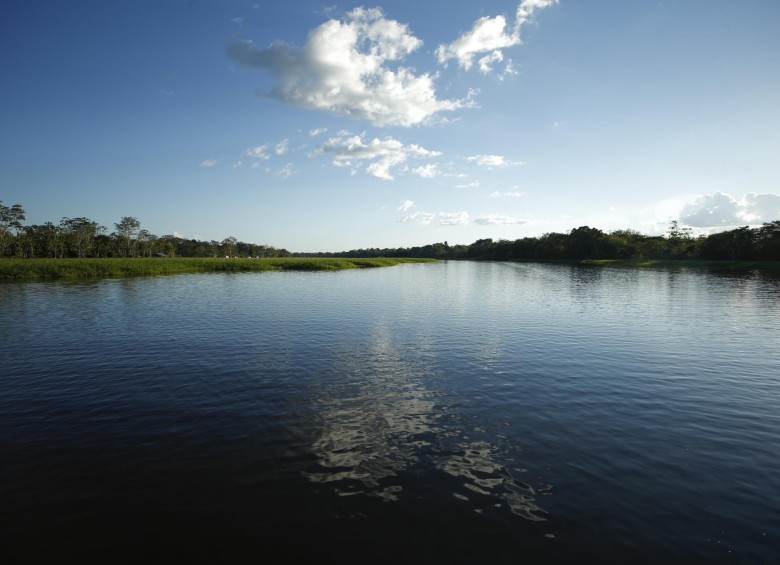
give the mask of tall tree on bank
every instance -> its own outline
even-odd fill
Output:
[[[0,202],[0,255],[4,254],[5,250],[11,243],[16,236],[17,239],[23,228],[22,220],[25,221],[25,212],[20,204],[15,204],[9,208]]]
[[[136,249],[136,236],[140,228],[140,222],[134,217],[122,217],[119,223],[115,223],[115,235],[118,241],[120,255],[127,257],[134,257]]]

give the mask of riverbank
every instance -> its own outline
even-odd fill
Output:
[[[713,270],[724,270],[744,272],[757,270],[765,272],[780,273],[780,261],[724,261],[702,260],[583,260],[578,263],[584,265],[634,268],[701,268]]]
[[[203,272],[252,272],[275,271],[330,271],[360,268],[370,268],[392,266],[402,263],[423,262],[436,262],[432,259],[388,258],[294,258],[114,258],[54,259],[0,259],[0,280],[11,281],[25,281],[67,279],[81,279],[161,275]]]

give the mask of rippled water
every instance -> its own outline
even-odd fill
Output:
[[[452,262],[344,272],[193,275],[72,283],[0,284],[0,515],[3,547],[17,560],[75,557],[102,562],[172,559],[206,562],[252,558],[266,561],[475,563],[578,562],[590,557],[605,562],[776,563],[780,555],[780,280],[755,274],[739,276],[693,271],[650,271],[521,264]]]

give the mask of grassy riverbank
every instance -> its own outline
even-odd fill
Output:
[[[713,270],[726,270],[744,272],[756,270],[780,273],[780,261],[724,261],[702,260],[584,260],[579,263],[586,265],[635,268],[703,268]]]
[[[431,259],[385,258],[269,258],[265,259],[223,258],[136,258],[124,259],[120,258],[52,259],[5,259],[0,259],[0,280],[18,281],[65,279],[77,279],[161,275],[202,272],[251,272],[274,271],[329,271],[358,268],[383,267],[412,262],[435,262]]]

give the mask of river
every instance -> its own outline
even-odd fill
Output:
[[[695,270],[646,270],[557,265],[451,262],[336,272],[185,275],[76,282],[0,283],[0,528],[4,550],[15,562],[76,558],[83,561],[120,562],[155,560],[356,563],[533,563],[599,561],[603,563],[778,563],[780,552],[780,279],[755,273],[739,275]]]

